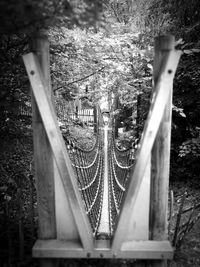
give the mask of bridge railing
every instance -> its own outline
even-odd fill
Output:
[[[75,121],[78,120],[83,123],[84,123],[89,126],[94,126],[95,118],[94,119],[95,114],[94,109],[93,107],[89,108],[80,108],[76,110],[76,109],[74,106],[73,101],[66,101],[63,99],[59,99],[58,97],[54,97],[55,107],[58,119],[63,123],[68,122],[71,120]]]
[[[93,125],[94,121],[94,113],[93,109],[82,109],[80,110],[76,111],[78,112],[72,112],[74,113],[70,112],[68,115],[69,117],[70,118],[74,120],[78,119],[84,123],[88,124]]]

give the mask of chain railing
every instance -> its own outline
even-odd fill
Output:
[[[77,179],[78,187],[82,197],[84,203],[85,209],[90,221],[94,235],[96,234],[99,224],[101,216],[102,205],[103,199],[103,189],[104,185],[103,180],[103,167],[104,157],[102,149],[103,149],[103,131],[98,126],[98,131],[96,134],[96,140],[91,149],[82,149],[72,141],[67,139],[63,137],[65,141],[66,145]]]
[[[123,150],[119,149],[115,141],[114,132],[113,127],[109,135],[109,191],[109,201],[110,227],[110,231],[112,235],[114,227],[114,226],[116,222],[120,209],[123,197],[128,185],[129,179],[130,170],[133,168],[133,157],[134,149],[130,148]]]
[[[121,149],[117,146],[114,135],[114,130],[113,126],[109,131],[108,138],[108,170],[104,170],[104,161],[103,140],[104,140],[103,120],[100,112],[98,112],[98,129],[96,135],[96,140],[91,149],[82,149],[72,141],[63,136],[77,179],[78,187],[84,203],[85,209],[90,221],[94,235],[97,234],[100,222],[102,212],[104,185],[104,171],[108,171],[108,193],[109,211],[110,235],[112,235],[113,231],[120,209],[123,197],[128,185],[130,171],[133,166],[133,148]]]

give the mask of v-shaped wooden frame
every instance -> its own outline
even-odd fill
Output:
[[[58,125],[54,109],[51,101],[47,93],[45,82],[40,68],[40,65],[37,58],[32,52],[28,54],[23,56],[23,58],[29,78],[37,105],[51,146],[58,169],[67,198],[73,214],[78,231],[80,237],[82,242],[83,247],[88,250],[92,250],[93,246],[93,239],[92,230],[87,216],[83,204],[83,202],[80,195],[74,172],[70,163],[70,160]]]
[[[141,239],[135,240],[132,233],[133,229],[134,219],[133,212],[138,202],[138,196],[142,185],[146,177],[150,177],[150,163],[151,153],[168,101],[171,96],[173,79],[180,56],[180,52],[175,52],[173,48],[168,54],[163,58],[159,77],[146,124],[138,152],[136,164],[131,177],[130,183],[128,187],[120,213],[119,219],[111,242],[106,240],[99,241],[94,239],[90,223],[85,211],[74,173],[57,121],[55,112],[49,96],[46,90],[47,86],[41,70],[38,58],[32,53],[23,56],[23,58],[37,105],[55,160],[60,179],[57,183],[58,188],[64,190],[66,199],[65,200],[69,213],[69,217],[73,216],[70,223],[75,223],[78,234],[81,240],[81,245],[73,242],[69,244],[70,240],[66,240],[61,236],[54,240],[41,240],[37,241],[34,251],[36,257],[51,258],[88,257],[92,257],[96,258],[101,257],[114,258],[112,257],[127,258],[154,259],[171,258],[173,253],[171,246],[167,240],[156,241],[147,239],[143,242]]]

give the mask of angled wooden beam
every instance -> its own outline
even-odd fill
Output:
[[[136,159],[136,164],[134,169],[131,175],[130,183],[127,190],[122,207],[117,225],[115,231],[112,244],[112,251],[119,251],[123,243],[125,234],[129,226],[129,221],[130,215],[133,209],[143,178],[147,163],[150,156],[152,147],[160,124],[163,116],[166,105],[170,94],[169,85],[170,83],[170,87],[173,80],[180,56],[180,52],[171,51],[163,60],[159,77],[158,81],[156,85],[157,89],[155,94],[152,100],[152,102],[146,123],[144,129],[143,135],[140,143]]]
[[[84,249],[91,250],[93,247],[93,241],[92,230],[88,218],[84,209],[83,202],[80,195],[75,175],[71,165],[70,159],[66,150],[65,144],[62,137],[57,121],[53,106],[50,100],[49,96],[46,92],[46,88],[47,86],[43,77],[37,57],[32,53],[23,56],[24,63],[26,68],[33,91],[34,96],[37,103],[38,109],[43,122],[54,156],[67,198],[68,198],[75,221],[77,225],[78,230]]]

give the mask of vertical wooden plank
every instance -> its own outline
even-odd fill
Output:
[[[44,128],[41,117],[39,113],[38,108],[33,95],[32,96],[32,105],[33,115],[32,113],[33,120],[32,124],[33,128],[34,150],[34,160],[36,175],[37,198],[38,202],[38,239],[56,239],[56,229],[55,206],[54,177],[54,163],[52,151]],[[43,36],[35,35],[32,39],[31,47],[38,57],[41,68],[44,78],[46,82],[46,91],[51,99],[52,93],[51,86],[50,73],[49,44],[47,39]],[[40,266],[51,267],[56,266],[57,262],[50,260],[40,260]]]
[[[180,52],[171,51],[167,56],[162,63],[161,71],[162,75],[160,75],[156,87],[157,94],[155,94],[154,98],[151,104],[150,109],[147,120],[146,120],[143,133],[140,142],[136,157],[136,161],[135,166],[130,175],[131,176],[129,184],[126,191],[122,207],[120,213],[112,243],[112,249],[114,252],[120,249],[121,246],[124,241],[124,237],[127,226],[130,216],[130,212],[134,207],[135,202],[141,186],[141,182],[143,181],[145,169],[148,162],[157,133],[159,129],[160,124],[162,120],[165,109],[170,93],[169,88],[172,84],[174,75],[177,67],[180,56]]]
[[[118,138],[118,133],[119,123],[120,123],[118,118],[117,117],[116,115],[114,120],[115,124],[115,126],[114,124],[115,130],[115,138]],[[119,95],[116,94],[115,97],[115,98],[114,102],[115,100],[114,105],[114,111],[120,108],[119,105]]]
[[[77,228],[75,220],[71,210],[70,204],[66,194],[62,183],[62,179],[59,174],[59,171],[56,167],[55,172],[56,172],[55,187],[55,198],[56,218],[57,239],[63,240],[75,240],[80,242],[80,237]]]
[[[168,240],[167,225],[167,217],[168,195],[169,173],[170,150],[171,130],[171,119],[172,97],[172,88],[173,84],[171,83],[169,87],[170,92],[162,120],[152,149],[151,170],[151,182],[150,205],[150,232],[149,230],[151,240]],[[162,60],[167,56],[170,51],[174,49],[174,36],[160,36],[155,39],[154,74],[153,72],[154,87],[155,89],[159,77]],[[152,266],[165,266],[167,262],[163,261],[156,261],[152,262]],[[158,93],[155,90],[153,93],[154,94]]]
[[[141,185],[133,210],[131,210],[131,214],[129,220],[129,227],[127,227],[124,237],[126,241],[144,240],[148,240],[149,238],[149,213],[150,191],[150,165],[151,161],[149,156],[148,162],[146,166],[143,178]],[[142,209],[141,207],[142,204]]]
[[[97,110],[96,106],[93,107],[93,111],[94,121],[93,120],[94,128],[94,133],[97,133],[97,126],[98,128],[97,123]]]
[[[77,183],[70,160],[69,156],[67,152],[63,138],[59,128],[53,106],[50,100],[45,88],[46,86],[43,77],[38,59],[32,52],[28,54],[23,56],[23,58],[30,81],[33,89],[34,95],[37,101],[39,111],[42,118],[43,124],[45,128],[56,162],[59,172],[60,177],[61,177],[65,192],[70,203],[71,209],[73,213],[81,240],[84,248],[92,250],[93,246],[93,238],[90,224],[88,218],[84,209],[83,203],[78,187]]]

